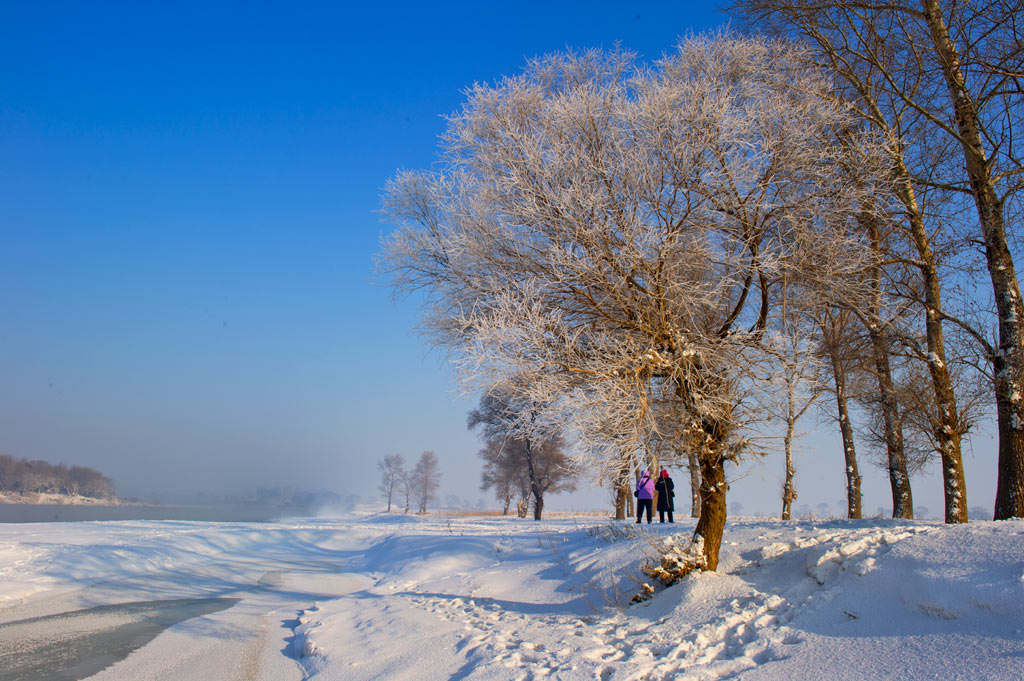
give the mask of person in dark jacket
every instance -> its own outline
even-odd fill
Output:
[[[643,470],[636,485],[635,495],[638,501],[637,506],[637,518],[636,523],[640,523],[642,515],[646,510],[647,522],[649,525],[652,520],[652,512],[654,485],[647,470]]]
[[[674,498],[674,483],[667,470],[662,469],[658,480],[655,484],[655,488],[658,494],[657,507],[660,522],[664,524],[666,511],[668,516],[668,522],[673,524]]]

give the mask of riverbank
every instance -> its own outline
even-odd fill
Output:
[[[98,498],[72,494],[46,493],[20,493],[4,491],[0,493],[0,504],[66,506],[116,506],[123,503],[117,498]]]

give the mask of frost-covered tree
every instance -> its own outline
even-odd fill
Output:
[[[413,498],[418,505],[419,513],[426,513],[428,504],[436,499],[437,494],[440,484],[441,475],[438,456],[432,451],[428,450],[423,452],[409,475],[410,481],[410,491]]]
[[[678,427],[694,452],[700,472],[700,513],[693,539],[701,569],[716,569],[726,513],[726,465],[744,453],[748,395],[759,377],[748,371],[779,300],[779,281],[798,281],[823,290],[853,283],[872,253],[851,245],[847,224],[854,212],[868,210],[871,180],[849,181],[849,167],[875,172],[873,147],[837,141],[837,130],[850,128],[847,113],[828,95],[831,85],[784,44],[720,37],[692,37],[654,66],[638,66],[632,55],[620,51],[559,54],[530,62],[522,75],[471,88],[466,106],[449,118],[442,161],[436,173],[403,172],[388,184],[383,208],[398,228],[385,241],[382,265],[399,291],[425,291],[423,324],[432,340],[453,350],[461,379],[468,388],[503,391],[536,406],[515,423],[519,436],[558,424],[573,432],[576,452],[606,480],[619,472],[622,452],[644,452],[658,424],[652,405],[670,395]]]
[[[511,441],[505,438],[485,439],[484,447],[480,450],[479,455],[483,463],[480,490],[493,489],[496,498],[503,503],[503,515],[507,515],[514,499],[518,496],[516,507],[519,517],[525,517],[530,493],[530,487],[527,468],[522,464],[522,446],[514,446],[519,441]]]
[[[68,473],[69,485],[69,492],[95,498],[114,498],[114,485],[110,478],[89,467],[71,466]]]
[[[510,503],[512,490],[517,482],[520,490],[524,490],[533,497],[534,519],[541,520],[545,501],[545,495],[574,490],[578,469],[563,451],[563,440],[560,433],[550,430],[541,437],[536,429],[529,435],[521,434],[522,412],[534,408],[530,403],[518,403],[511,395],[490,392],[481,397],[480,407],[469,413],[468,424],[469,429],[479,428],[487,445],[480,455],[486,459],[483,474],[484,489],[493,485],[504,498],[506,514]]]
[[[387,512],[390,512],[394,495],[398,490],[399,483],[405,474],[405,464],[404,459],[401,454],[395,453],[396,454],[386,455],[383,459],[378,461],[377,467],[381,474],[381,482],[379,486],[379,490],[387,501]]]

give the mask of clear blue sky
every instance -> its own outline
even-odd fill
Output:
[[[621,45],[655,59],[684,32],[709,30],[726,22],[708,3],[667,2],[367,3],[58,3],[39,1],[3,4],[0,22],[0,453],[92,466],[112,476],[123,495],[192,491],[237,492],[278,484],[374,495],[377,459],[396,450],[412,460],[425,448],[438,452],[446,478],[441,492],[478,498],[477,439],[464,428],[469,402],[457,400],[441,357],[426,350],[414,333],[415,309],[392,301],[386,288],[374,281],[372,259],[385,226],[375,215],[381,186],[397,169],[431,164],[445,115],[459,107],[465,86],[517,72],[528,57],[565,48]],[[830,503],[843,496],[841,488],[822,497]]]

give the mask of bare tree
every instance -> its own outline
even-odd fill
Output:
[[[507,480],[505,508],[507,513],[514,481],[519,481],[521,490],[525,486],[533,497],[534,520],[542,520],[545,495],[574,490],[578,470],[565,455],[561,435],[551,430],[542,437],[535,435],[515,435],[522,411],[533,409],[532,405],[519,403],[509,396],[491,392],[483,395],[479,408],[471,412],[468,419],[469,429],[480,427],[489,452],[498,449],[494,459],[496,465],[490,470],[485,464],[484,481],[488,481],[488,474],[500,464],[501,472],[495,471],[495,479]]]
[[[415,490],[413,471],[407,470],[403,470],[396,480],[396,490],[403,501],[403,513],[407,515],[411,509],[411,502],[413,498]]]
[[[857,353],[850,351],[853,340],[850,333],[849,311],[828,306],[823,306],[817,310],[817,321],[819,328],[819,352],[825,359],[830,372],[837,409],[836,417],[842,439],[846,480],[847,514],[850,519],[862,519],[862,500],[861,483],[849,407],[849,382],[858,360]]]
[[[439,460],[433,451],[428,450],[422,453],[410,475],[411,494],[418,505],[419,513],[426,513],[428,504],[436,499],[437,491],[440,485],[441,473],[439,467]]]
[[[961,427],[942,334],[943,320],[964,326],[987,354],[992,365],[1000,445],[995,517],[1024,517],[1024,384],[1024,310],[1007,235],[1006,212],[1018,203],[1024,175],[1014,132],[1020,123],[1024,47],[1019,41],[1020,2],[958,2],[931,0],[902,4],[824,0],[739,0],[732,5],[760,28],[772,24],[805,38],[847,85],[866,121],[890,134],[894,190],[906,209],[905,230],[917,253],[912,262],[922,275],[917,297],[924,308],[927,346],[923,354],[931,376],[939,426],[934,438],[942,461],[947,523],[967,520],[966,488],[960,451]],[[951,236],[950,226],[928,224],[920,193],[931,189],[972,198],[978,219],[974,238],[982,246],[994,296],[998,325],[998,341],[990,342],[987,331],[948,314],[941,304],[940,278],[933,240]]]
[[[462,382],[469,388],[507,391],[537,407],[516,423],[515,434],[525,436],[558,422],[580,434],[576,450],[607,480],[622,466],[620,456],[592,458],[610,452],[644,451],[658,425],[651,403],[672,394],[678,424],[696,454],[701,483],[700,515],[693,538],[701,569],[716,569],[726,513],[725,466],[748,448],[743,426],[754,376],[743,371],[760,347],[783,277],[824,286],[847,285],[865,266],[871,252],[851,246],[847,222],[866,205],[870,182],[851,184],[835,160],[851,153],[851,145],[837,143],[834,129],[848,127],[845,111],[828,96],[830,85],[781,44],[735,39],[692,38],[652,68],[635,68],[633,56],[620,52],[555,55],[531,62],[523,75],[472,88],[465,108],[450,118],[443,167],[435,174],[403,173],[390,183],[383,206],[398,228],[387,240],[382,264],[399,291],[426,290],[424,326],[434,341],[453,349]],[[858,167],[875,171],[868,140]]]
[[[781,321],[782,333],[768,333],[765,345],[770,365],[767,369],[769,373],[767,389],[759,400],[768,416],[783,426],[784,481],[783,480],[781,520],[791,519],[793,501],[797,498],[793,449],[799,434],[796,428],[798,422],[812,406],[821,394],[822,390],[819,380],[818,356],[815,352],[813,334],[814,328],[810,319],[798,313],[794,313]]]
[[[947,88],[954,127],[944,117],[942,128],[959,143],[976,208],[998,315],[998,347],[988,347],[993,366],[1000,440],[998,476],[994,518],[1024,517],[1024,339],[1024,305],[1007,238],[1004,209],[1021,186],[1023,167],[1013,137],[1021,107],[1022,47],[1015,24],[1022,8],[1000,3],[970,3],[972,11],[965,13],[950,2],[947,6],[952,19],[959,20],[956,30],[962,44],[956,46],[942,7],[937,0],[922,0],[922,12],[909,15],[928,24],[933,55],[924,55],[928,62],[938,63]],[[987,44],[1009,49],[1006,53],[988,51]],[[972,65],[980,67],[980,76],[968,77]]]
[[[483,462],[483,466],[481,474],[481,490],[493,489],[497,499],[503,503],[503,515],[508,515],[516,489],[520,489],[519,483],[519,468],[514,463],[512,450],[505,447],[504,439],[485,441],[485,446],[478,453]]]
[[[395,453],[396,454],[386,455],[383,459],[378,461],[377,465],[378,469],[381,473],[381,481],[379,489],[387,501],[387,512],[390,512],[394,495],[398,488],[400,482],[405,473],[405,464],[404,459],[401,454]]]

